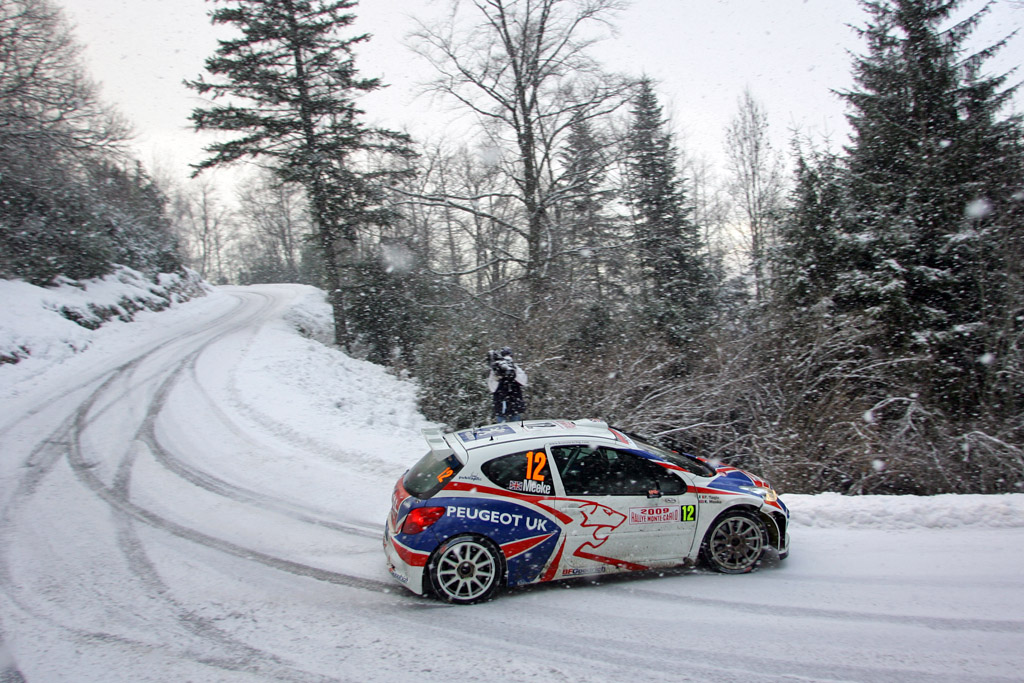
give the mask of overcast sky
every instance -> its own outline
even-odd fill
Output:
[[[736,112],[738,99],[747,87],[767,111],[778,147],[784,148],[794,126],[814,135],[829,134],[840,143],[846,134],[843,103],[829,91],[851,87],[849,52],[864,53],[864,45],[849,25],[863,26],[867,18],[856,0],[635,0],[617,17],[618,36],[599,44],[594,53],[609,71],[652,76],[658,84],[658,94],[672,118],[682,149],[721,165],[725,128]],[[181,84],[184,79],[198,78],[220,35],[207,16],[214,4],[205,0],[55,0],[66,12],[84,49],[88,67],[105,100],[114,104],[134,124],[139,158],[149,166],[160,164],[183,180],[189,173],[188,164],[202,159],[203,138],[189,128],[188,115],[201,102]],[[414,25],[410,14],[429,19],[447,7],[449,0],[364,0],[354,11],[358,18],[352,32],[371,32],[373,39],[359,48],[356,64],[364,76],[380,76],[391,87],[364,100],[368,122],[406,130],[421,139],[437,133],[437,121],[444,121],[443,105],[417,93],[431,73],[405,46],[405,38]],[[978,42],[988,44],[1024,26],[1024,9],[1010,0],[999,0],[977,34]],[[1024,63],[1024,34],[1014,38],[990,69],[1006,71]],[[981,8],[983,0],[967,0],[966,11]]]

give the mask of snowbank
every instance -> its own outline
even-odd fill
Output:
[[[927,528],[942,529],[973,527],[983,529],[1024,527],[1024,494],[973,495],[901,496],[844,496],[833,492],[814,495],[781,495],[791,511],[793,525],[823,528],[882,529],[894,530]]]
[[[390,479],[408,468],[427,449],[419,430],[432,425],[418,412],[415,382],[396,377],[381,366],[351,357],[328,344],[333,338],[333,316],[323,291],[309,286],[286,285],[297,293],[277,322],[264,325],[239,362],[235,384],[239,394],[236,400],[247,407],[260,423],[297,440],[308,442],[365,472],[374,472]],[[335,444],[345,444],[341,452]]]
[[[94,337],[94,331],[110,320],[131,321],[140,310],[158,311],[205,294],[209,287],[192,271],[176,274],[159,274],[155,282],[137,271],[120,265],[114,272],[102,278],[80,281],[62,280],[57,287],[43,288],[18,280],[0,280],[0,363],[16,363],[29,357],[45,362],[57,362],[89,347]]]

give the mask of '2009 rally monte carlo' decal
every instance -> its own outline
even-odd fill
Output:
[[[640,524],[647,524],[673,522],[678,522],[683,521],[683,507],[689,508],[691,518],[693,506],[668,506],[666,507],[656,507],[634,508],[629,508],[629,524],[633,525]]]

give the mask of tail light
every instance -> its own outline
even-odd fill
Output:
[[[391,510],[388,521],[391,529],[397,531],[397,525],[399,512],[402,504],[410,495],[406,490],[403,483],[404,475],[398,479],[395,485],[391,501]]]
[[[445,507],[422,507],[411,510],[404,520],[401,533],[412,535],[417,534],[435,523],[445,514]]]

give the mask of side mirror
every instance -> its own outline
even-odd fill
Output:
[[[650,499],[661,498],[662,494],[661,490],[656,485],[651,488],[650,487],[647,493],[647,498]]]

